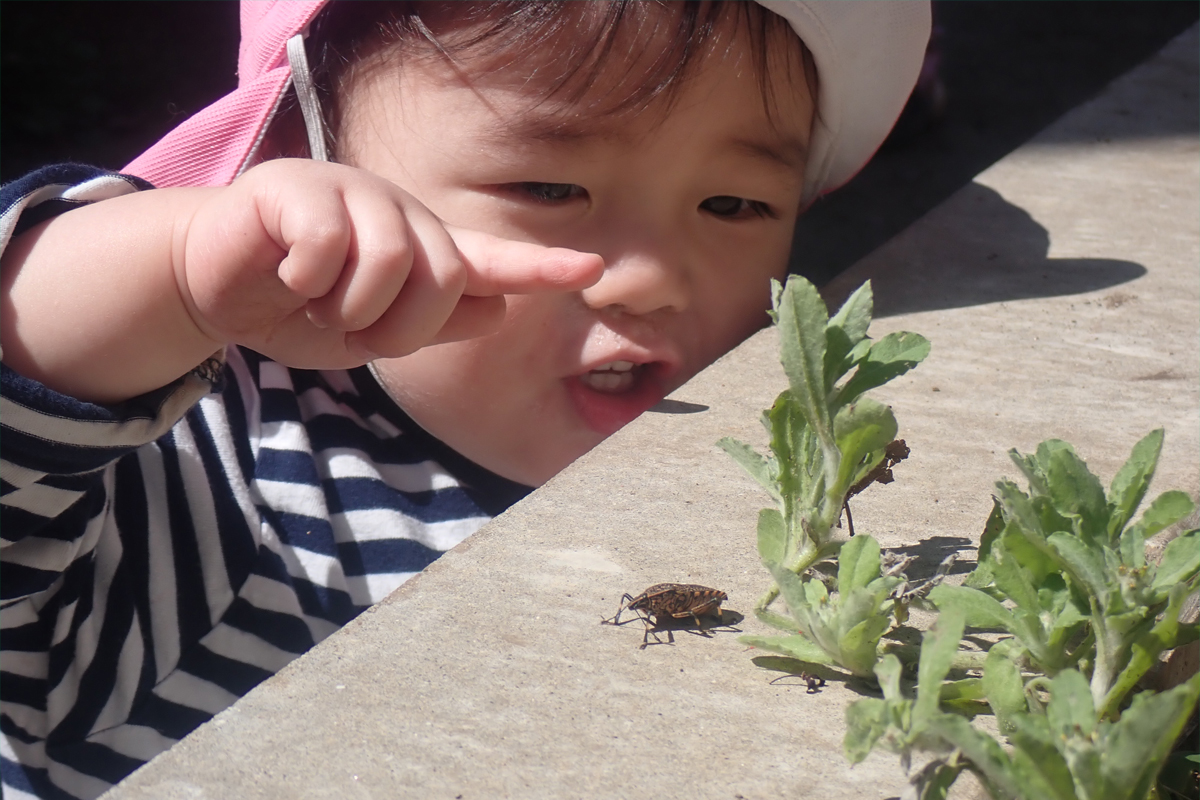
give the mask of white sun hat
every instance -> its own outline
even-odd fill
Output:
[[[932,26],[929,0],[757,0],[763,6],[785,18],[811,51],[818,73],[818,113],[811,140],[802,201],[806,204],[847,182],[868,162],[894,125],[917,80]],[[255,161],[255,153],[287,87],[294,82],[300,90],[301,107],[314,108],[316,95],[303,96],[309,82],[300,48],[293,47],[290,62],[288,42],[303,32],[329,0],[243,0],[237,89],[182,123],[124,169],[158,187],[226,185]],[[310,130],[309,141],[323,141],[321,132]],[[319,126],[319,114],[305,113],[306,119]]]
[[[785,18],[810,50],[818,72],[818,107],[807,161],[803,199],[805,204],[845,184],[871,159],[894,126],[918,79],[931,31],[931,9],[927,0],[760,0],[760,4]]]

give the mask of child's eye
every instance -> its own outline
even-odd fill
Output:
[[[767,204],[758,201],[732,196],[715,196],[707,199],[700,204],[700,208],[715,215],[726,218],[746,218],[751,216],[776,218],[775,214]]]
[[[586,195],[586,191],[581,186],[565,183],[521,182],[511,185],[513,189],[538,201],[548,203],[557,203]]]

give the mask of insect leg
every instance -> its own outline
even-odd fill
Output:
[[[629,593],[624,593],[621,598],[621,603],[615,615],[611,618],[603,619],[601,624],[607,624],[620,625],[620,614],[629,607],[629,604],[633,602],[634,598]]]
[[[643,642],[638,649],[645,649],[648,645],[648,638],[653,629],[657,626],[651,622],[651,618],[649,613],[643,614],[639,613],[639,616],[642,620],[644,624],[644,633]],[[656,644],[658,640],[656,635]]]

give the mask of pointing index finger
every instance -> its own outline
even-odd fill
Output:
[[[600,255],[500,238],[486,233],[446,226],[464,260],[468,275],[464,294],[483,297],[510,294],[526,294],[551,291],[565,292],[582,290],[596,283],[604,272],[604,262]]]

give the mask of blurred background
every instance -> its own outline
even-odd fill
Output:
[[[854,263],[1064,113],[1100,92],[1110,81],[1147,58],[1200,18],[1200,4],[1183,0],[1067,0],[1016,2],[1009,0],[946,0],[934,3],[935,32],[924,79],[892,139],[852,183],[816,204],[798,224],[794,263],[799,270],[820,284]],[[66,2],[58,0],[3,0],[0,9],[0,180],[7,181],[43,164],[72,160],[118,169],[176,125],[235,86],[238,6],[227,0],[155,2]],[[1200,135],[1196,129],[1163,133]]]

